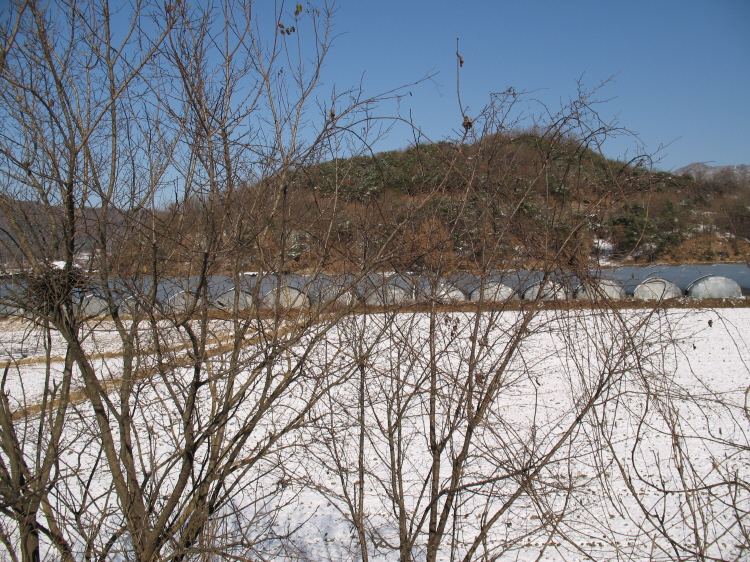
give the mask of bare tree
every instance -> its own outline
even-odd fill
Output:
[[[54,550],[64,558],[103,559],[118,555],[144,560],[189,558],[196,552],[246,556],[282,548],[283,538],[272,530],[277,496],[262,487],[263,478],[282,473],[295,434],[316,402],[348,374],[313,363],[320,341],[346,311],[330,312],[326,302],[301,310],[278,299],[266,311],[257,306],[262,277],[256,285],[255,305],[249,307],[242,272],[255,263],[269,279],[287,272],[296,224],[292,210],[300,204],[293,180],[302,167],[320,159],[374,101],[344,95],[330,100],[336,111],[321,116],[313,102],[330,42],[330,12],[300,5],[259,16],[251,3],[227,3],[206,10],[179,2],[163,5],[138,2],[133,12],[110,13],[107,3],[30,3],[9,6],[10,26],[3,28],[2,113],[7,126],[2,139],[2,210],[6,248],[18,273],[8,271],[5,300],[64,348],[62,368],[50,350],[45,357],[49,378],[37,396],[22,396],[4,387],[2,415],[2,467],[3,513],[17,528],[3,527],[3,540],[8,552],[33,561]],[[217,312],[213,284],[220,273],[235,296]],[[14,378],[23,385],[22,365],[7,365],[3,384]],[[96,273],[80,269],[81,253],[90,251]],[[98,311],[84,306],[93,297],[104,303]],[[113,320],[103,322],[93,318],[105,310]]]
[[[586,208],[573,209],[551,190],[573,189],[590,168],[581,166],[612,126],[600,122],[585,93],[528,137],[538,159],[532,175],[525,171],[521,187],[512,167],[523,165],[524,153],[511,149],[517,137],[501,135],[505,105],[487,108],[484,137],[473,154],[473,168],[463,170],[466,198],[481,201],[481,211],[467,209],[448,223],[457,240],[470,241],[475,270],[485,275],[534,262],[540,288],[524,301],[496,301],[496,289],[480,284],[476,306],[465,310],[441,307],[436,300],[420,311],[364,314],[341,326],[348,355],[358,364],[357,375],[335,390],[331,398],[318,404],[311,454],[299,478],[330,501],[352,528],[352,544],[341,552],[342,557],[396,556],[400,559],[492,560],[522,554],[539,558],[556,549],[561,559],[636,556],[640,559],[734,559],[746,544],[746,481],[735,468],[725,469],[717,456],[745,457],[746,437],[738,388],[733,399],[719,398],[719,390],[706,385],[705,400],[675,381],[673,357],[684,344],[673,333],[681,315],[654,308],[623,310],[599,290],[594,308],[545,300],[555,294],[554,284],[597,283],[596,273],[578,260],[589,252],[581,247],[584,235],[631,184],[632,178],[615,162],[601,168],[610,188],[588,202]],[[685,411],[719,425],[729,424],[737,440],[732,442],[693,428],[685,428]],[[667,456],[645,455],[657,435],[669,443]],[[481,174],[499,158],[514,159],[505,174]],[[453,270],[433,245],[433,275]],[[699,459],[707,449],[713,461],[708,472]],[[525,208],[542,200],[537,216],[526,215]],[[515,246],[515,258],[502,251],[503,246]],[[494,186],[472,179],[493,177]],[[634,531],[622,531],[623,519]]]
[[[329,546],[328,557],[472,560],[559,550],[560,556],[692,559],[741,558],[747,546],[746,401],[708,385],[700,392],[675,376],[675,350],[685,351],[672,330],[680,318],[660,306],[624,311],[599,291],[593,305],[546,301],[582,282],[597,286],[587,261],[591,240],[609,206],[639,184],[631,166],[604,159],[599,142],[618,128],[599,119],[592,92],[581,90],[571,103],[528,124],[512,120],[520,95],[509,89],[476,116],[461,106],[462,129],[455,140],[411,148],[422,182],[412,181],[399,201],[388,188],[387,157],[370,153],[368,134],[378,135],[369,109],[398,92],[371,99],[354,90],[320,100],[320,74],[332,40],[332,10],[302,4],[271,9],[246,2],[209,6],[139,2],[114,14],[106,2],[12,2],[3,19],[0,59],[0,230],[4,264],[1,303],[17,320],[8,323],[11,345],[0,383],[0,541],[9,559],[153,560],[315,558],[304,539],[311,514],[287,523],[305,493],[326,499],[351,528],[350,543]],[[371,273],[388,271],[403,280],[423,275],[422,304],[388,302],[384,288],[373,302],[366,293]],[[447,306],[442,282],[460,272],[477,275],[475,303]],[[527,283],[532,268],[536,288],[522,300],[497,300],[497,281]],[[689,410],[732,431],[726,436],[687,427],[682,413]],[[658,439],[669,441],[669,455],[648,459],[648,445]],[[702,468],[693,453],[709,450],[715,464]],[[325,294],[314,282],[344,272]],[[608,524],[612,516],[635,529],[630,536]],[[360,185],[355,182],[365,165],[376,171]],[[307,274],[293,286],[291,272]]]

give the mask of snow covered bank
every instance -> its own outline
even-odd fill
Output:
[[[206,358],[206,380],[193,396],[194,367],[175,365],[137,380],[130,395],[136,475],[152,527],[176,501],[171,530],[179,538],[192,518],[204,513],[208,522],[197,544],[230,555],[272,559],[416,559],[613,560],[742,559],[747,551],[750,468],[749,420],[746,399],[750,382],[750,309],[700,310],[642,310],[586,310],[377,314],[346,317],[281,339],[247,343],[234,363],[231,349]],[[86,402],[79,402],[66,419],[56,477],[47,496],[68,543],[80,557],[87,552],[126,558],[131,538],[111,467],[102,452],[100,430]],[[33,346],[29,333],[15,324],[2,332],[5,353],[28,355],[9,373],[5,390],[18,405],[38,397],[48,375],[47,362],[23,363],[45,346]],[[28,421],[17,424],[29,460],[41,446],[35,424]],[[90,335],[90,350],[115,350],[117,338],[104,328]],[[184,464],[187,426],[200,437],[189,463]],[[118,372],[115,354],[96,363],[113,379]],[[183,415],[190,395],[198,402],[188,423]],[[180,551],[179,540],[163,544],[163,554]],[[175,495],[183,472],[193,483]],[[224,463],[220,478],[210,473],[211,463]],[[23,385],[12,386],[12,372]]]

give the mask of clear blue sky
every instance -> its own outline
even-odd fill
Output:
[[[462,101],[472,114],[478,112],[489,100],[489,93],[508,89],[537,90],[532,96],[555,108],[575,94],[579,77],[590,88],[614,76],[597,97],[609,101],[598,108],[606,120],[616,117],[620,125],[636,132],[650,154],[667,144],[657,155],[659,169],[672,170],[699,160],[713,165],[750,164],[750,0],[673,1],[553,0],[498,1],[344,0],[338,3],[334,24],[337,37],[324,71],[325,88],[341,90],[363,83],[366,95],[374,95],[436,72],[434,80],[411,88],[413,96],[402,99],[401,114],[408,115],[435,141],[449,136],[462,124],[456,96],[456,38],[460,38],[460,51],[466,63],[461,71]],[[607,156],[615,158],[632,155],[635,145],[631,138],[607,140],[604,149]],[[413,137],[398,127],[377,148],[382,150],[407,146]],[[382,114],[395,111],[385,106]]]

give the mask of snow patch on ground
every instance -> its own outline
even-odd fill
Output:
[[[414,535],[411,553],[417,561],[425,557],[431,459],[429,411],[434,407],[445,452],[439,461],[441,502],[452,486],[448,475],[468,433],[464,411],[494,387],[493,399],[473,430],[454,503],[447,510],[447,526],[437,559],[450,561],[463,557],[491,518],[497,517],[475,554],[518,560],[629,560],[687,558],[700,548],[707,555],[725,559],[741,559],[750,505],[750,425],[745,407],[750,377],[750,308],[714,310],[541,311],[526,324],[522,311],[495,313],[439,313],[432,327],[427,314],[378,314],[345,319],[296,343],[272,368],[281,375],[304,353],[308,376],[293,389],[247,443],[247,455],[289,419],[319,381],[340,377],[299,430],[291,433],[238,481],[233,504],[243,508],[231,516],[248,523],[247,533],[270,558],[359,560],[360,541],[355,523],[362,521],[370,560],[397,560],[400,516]],[[0,350],[10,365],[3,387],[15,407],[37,403],[45,388],[51,388],[62,372],[65,341],[17,319],[0,324]],[[190,383],[190,369],[175,369],[169,381],[141,380],[134,414],[146,464],[169,486],[171,457],[181,447],[180,421],[165,385],[178,389]],[[71,477],[100,462],[96,428],[85,404],[80,404],[66,427],[60,471],[61,497],[84,497]],[[120,339],[111,322],[99,322],[83,335],[102,379],[120,376]],[[106,470],[98,468],[88,485],[92,526],[101,512],[108,524],[116,525],[116,514],[106,502],[111,485]],[[165,323],[160,330],[179,358],[186,335]],[[263,344],[250,344],[243,352],[248,369],[264,357]],[[216,321],[209,328],[219,342],[231,335],[232,323]],[[237,414],[239,420],[254,410],[253,387]],[[210,360],[218,373],[226,358],[221,352]],[[212,398],[206,393],[200,406],[210,412]],[[431,407],[431,384],[436,398]],[[517,354],[506,354],[516,344]]]

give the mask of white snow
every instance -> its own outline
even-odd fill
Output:
[[[232,476],[233,504],[242,508],[231,516],[246,523],[243,536],[268,558],[360,560],[360,544],[354,523],[361,517],[370,560],[398,560],[400,514],[413,541],[410,551],[416,560],[425,559],[429,518],[431,459],[429,411],[436,410],[436,432],[443,445],[437,505],[446,512],[446,527],[437,559],[461,560],[476,541],[474,556],[515,560],[657,560],[698,558],[741,559],[746,556],[750,502],[750,419],[746,405],[750,386],[750,308],[711,310],[540,311],[524,325],[523,312],[438,313],[431,346],[428,314],[379,314],[347,318],[331,326],[314,327],[272,366],[281,375],[304,360],[305,373],[254,433],[243,450],[248,456],[290,420],[320,384],[332,385],[301,428],[286,435],[263,461]],[[59,480],[67,482],[56,497],[87,501],[90,524],[116,525],[118,517],[106,470],[98,457],[96,429],[85,403],[79,403],[66,428]],[[16,407],[36,403],[62,371],[65,342],[15,320],[0,325],[0,351],[9,362],[4,389]],[[168,490],[174,453],[184,442],[171,392],[187,387],[191,375],[188,368],[173,370],[173,380],[140,380],[136,415],[143,467]],[[101,321],[86,334],[85,344],[103,378],[118,379],[120,341],[111,323]],[[453,503],[446,507],[452,465],[472,430]],[[237,430],[255,410],[258,387],[251,386],[229,430]],[[243,351],[248,370],[264,357],[264,346],[254,343]],[[466,414],[486,397],[488,408],[469,431]],[[70,476],[84,473],[99,461],[86,494]],[[183,332],[161,328],[175,350],[186,343]],[[219,339],[231,333],[231,323],[214,322],[210,332]],[[204,415],[212,409],[211,394],[201,395]],[[226,360],[224,353],[210,359],[217,373]],[[495,521],[483,539],[479,532],[494,515]],[[81,538],[71,531],[70,543],[80,545]],[[26,445],[31,455],[36,444],[31,438]]]

